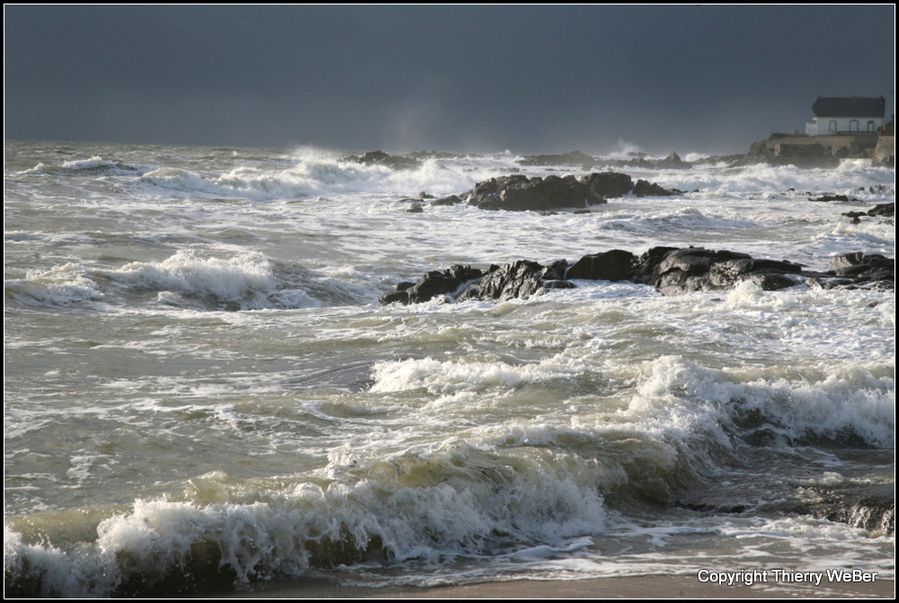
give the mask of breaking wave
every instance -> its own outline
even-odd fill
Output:
[[[358,276],[343,274],[339,278],[308,270],[297,264],[275,261],[258,252],[244,252],[225,257],[211,255],[192,249],[184,249],[159,262],[131,262],[115,270],[88,269],[78,264],[68,263],[45,272],[28,273],[26,278],[5,281],[5,292],[8,297],[26,305],[60,306],[66,307],[102,301],[109,304],[128,295],[155,294],[154,303],[197,310],[241,310],[310,308],[326,305],[364,304],[376,300],[380,292],[376,285]]]
[[[489,162],[467,165],[463,162],[446,162],[435,159],[426,159],[418,169],[394,170],[385,166],[359,164],[330,157],[307,157],[290,167],[279,171],[249,167],[239,167],[225,173],[204,175],[180,168],[164,167],[142,175],[139,180],[141,184],[187,195],[205,195],[244,198],[255,201],[288,200],[319,196],[358,194],[395,194],[401,190],[411,197],[424,191],[436,195],[450,194],[471,188],[476,182],[502,173],[502,165]]]

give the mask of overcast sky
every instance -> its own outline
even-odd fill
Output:
[[[652,151],[744,152],[752,141],[775,131],[803,130],[816,96],[886,96],[889,114],[894,106],[894,6],[621,6],[431,7],[195,6],[189,7],[5,6],[5,11],[5,101],[7,138],[239,145],[318,145],[351,150],[382,148],[395,151],[416,149],[604,152],[625,141]]]

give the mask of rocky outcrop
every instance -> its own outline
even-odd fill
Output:
[[[639,179],[634,187],[634,194],[639,197],[650,196],[672,196],[683,192],[676,189],[670,190],[666,189],[655,183],[651,183],[645,180]]]
[[[532,178],[522,175],[513,175],[495,178],[479,183],[470,191],[462,195],[468,204],[484,209],[496,210],[501,209],[517,211],[528,210],[543,210],[567,208],[582,208],[589,204],[606,203],[605,198],[587,183],[586,177],[579,180],[572,175],[561,177],[552,175],[544,178],[536,177]]]
[[[765,290],[777,290],[795,285],[799,283],[787,275],[801,273],[801,266],[789,262],[764,259],[755,259],[746,254],[728,251],[714,251],[701,248],[674,249],[664,255],[656,265],[641,258],[641,264],[645,266],[644,271],[637,275],[635,280],[652,284],[663,294],[672,294],[693,291],[727,289],[744,280],[751,280]]]
[[[631,253],[623,250],[612,250],[607,252],[584,256],[574,264],[569,267],[565,273],[565,278],[572,279],[608,280],[615,281],[631,279],[634,275],[637,262],[637,258]]]
[[[585,176],[581,179],[584,183],[593,194],[603,198],[612,198],[624,196],[632,191],[634,187],[631,177],[626,174],[613,172],[596,172]]]
[[[675,151],[663,158],[659,159],[648,158],[645,153],[638,153],[632,154],[632,159],[620,160],[604,160],[603,164],[609,166],[622,168],[633,167],[653,169],[692,169],[692,164],[683,160]]]
[[[856,211],[844,212],[841,215],[851,218],[853,224],[857,224],[861,222],[860,218],[865,216],[889,218],[894,217],[895,209],[895,203],[885,203],[883,204],[879,204],[866,212]]]
[[[566,153],[552,154],[528,155],[517,161],[520,165],[541,166],[555,166],[553,165],[576,166],[585,169],[589,169],[597,164],[597,160],[593,157],[579,150]]]
[[[589,205],[606,203],[608,198],[619,197],[633,192],[639,196],[650,195],[668,196],[680,193],[680,191],[670,191],[656,184],[641,180],[636,185],[628,174],[612,172],[596,172],[577,178],[572,175],[563,176],[529,177],[522,175],[512,175],[499,177],[478,183],[475,187],[460,196],[470,205],[489,210],[544,211],[559,209],[583,208]],[[454,204],[456,197],[452,196],[432,202],[436,205]]]
[[[526,298],[541,289],[564,288],[573,288],[574,284],[565,280],[565,270],[568,264],[563,259],[548,266],[544,266],[535,262],[524,260],[520,260],[492,270],[477,283],[465,290],[458,299],[462,301],[468,299],[499,300],[517,298]]]
[[[348,161],[368,165],[376,165],[385,166],[395,170],[418,169],[422,164],[415,158],[399,156],[394,156],[379,150],[368,152],[360,156],[352,155],[343,158],[343,161]]]
[[[881,204],[878,204],[867,212],[867,216],[886,217],[894,217],[895,211],[895,203],[885,203]]]
[[[574,279],[628,281],[652,286],[665,295],[728,289],[748,279],[768,291],[787,288],[802,283],[816,283],[826,288],[872,286],[893,287],[893,260],[880,255],[868,255],[857,252],[832,258],[831,270],[824,272],[805,271],[800,264],[779,260],[754,258],[745,253],[689,247],[685,248],[653,247],[639,257],[627,251],[615,250],[584,256],[573,264],[559,260],[547,266],[531,261],[521,260],[500,266],[492,266],[484,273],[476,269],[457,265],[444,272],[429,272],[417,283],[401,283],[395,292],[382,296],[381,303],[418,303],[442,294],[458,300],[476,299],[493,300],[528,297],[545,289],[571,288],[576,286]]]
[[[418,283],[402,282],[397,285],[395,292],[386,294],[380,298],[380,304],[386,304],[396,302],[407,304],[425,302],[439,295],[452,295],[463,285],[473,280],[480,279],[484,273],[480,270],[469,266],[453,265],[449,270],[428,272]]]
[[[854,201],[857,199],[850,199],[847,195],[839,194],[825,194],[809,200],[819,202],[845,202]]]
[[[893,280],[894,272],[894,260],[878,254],[864,254],[860,252],[855,252],[832,257],[831,266],[835,275],[839,277],[850,277],[860,282],[865,282]]]

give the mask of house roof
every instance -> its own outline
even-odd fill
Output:
[[[885,109],[885,97],[818,97],[812,107],[815,117],[884,117]]]

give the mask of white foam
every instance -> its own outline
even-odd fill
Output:
[[[278,572],[300,574],[310,566],[311,543],[340,541],[364,551],[376,537],[395,562],[415,559],[437,561],[446,555],[490,549],[495,534],[502,533],[524,540],[537,539],[549,545],[565,543],[572,537],[601,532],[606,522],[602,499],[590,486],[554,466],[519,466],[516,471],[499,464],[485,475],[468,472],[466,458],[481,454],[466,446],[452,445],[431,452],[427,460],[405,455],[405,461],[421,467],[433,466],[449,473],[443,478],[413,485],[415,472],[404,475],[369,466],[369,476],[354,483],[333,483],[325,488],[310,482],[299,485],[292,492],[250,493],[255,502],[223,502],[212,504],[138,499],[128,513],[116,515],[98,523],[96,541],[76,556],[49,545],[24,545],[19,534],[6,530],[6,563],[8,574],[17,577],[26,562],[33,572],[42,573],[45,596],[109,595],[124,574],[119,560],[127,559],[128,566],[151,572],[182,566],[192,556],[192,545],[203,543],[219,545],[222,566],[233,568],[240,582]],[[332,464],[328,471],[358,471],[360,467],[338,467]],[[564,544],[561,550],[586,547],[586,543]],[[96,571],[103,571],[104,580],[90,580]],[[221,474],[203,477],[220,481],[228,477]],[[392,463],[404,462],[399,456]]]
[[[233,303],[245,309],[273,307],[309,307],[320,303],[302,290],[280,290],[270,260],[263,254],[256,252],[246,252],[223,258],[203,254],[195,249],[180,250],[162,262],[132,262],[117,270],[103,273],[120,282],[160,292],[158,302],[182,306],[185,302],[176,295],[193,295],[215,303]]]
[[[91,301],[98,301],[104,299],[104,294],[82,265],[70,262],[44,271],[36,270],[28,271],[24,279],[7,280],[4,284],[6,292],[14,298],[24,303],[30,304],[56,306],[69,306]]]
[[[569,375],[577,368],[571,364],[566,365],[558,356],[536,364],[513,365],[501,362],[471,362],[441,361],[431,358],[381,362],[374,365],[372,373],[375,382],[370,391],[381,393],[419,389],[424,388],[434,393],[444,394],[479,390],[486,387],[514,388],[524,383],[548,380],[564,375]]]
[[[890,377],[877,377],[861,366],[834,367],[831,374],[808,376],[800,380],[787,378],[761,378],[745,381],[727,372],[703,368],[678,356],[666,356],[648,364],[628,410],[640,418],[645,427],[668,437],[673,433],[680,440],[700,432],[711,435],[727,447],[734,420],[748,412],[758,411],[779,434],[791,439],[800,439],[811,435],[838,439],[850,432],[874,446],[890,449],[893,445],[894,417],[894,383]]]
[[[300,199],[315,196],[327,196],[357,194],[379,194],[417,196],[422,190],[438,196],[468,190],[477,182],[502,173],[505,163],[456,161],[425,159],[417,169],[396,170],[380,165],[366,165],[311,153],[300,153],[297,164],[286,169],[273,170],[247,166],[235,168],[225,173],[204,175],[180,168],[163,167],[141,176],[140,182],[183,193],[245,198],[256,201],[269,201],[279,199]]]

